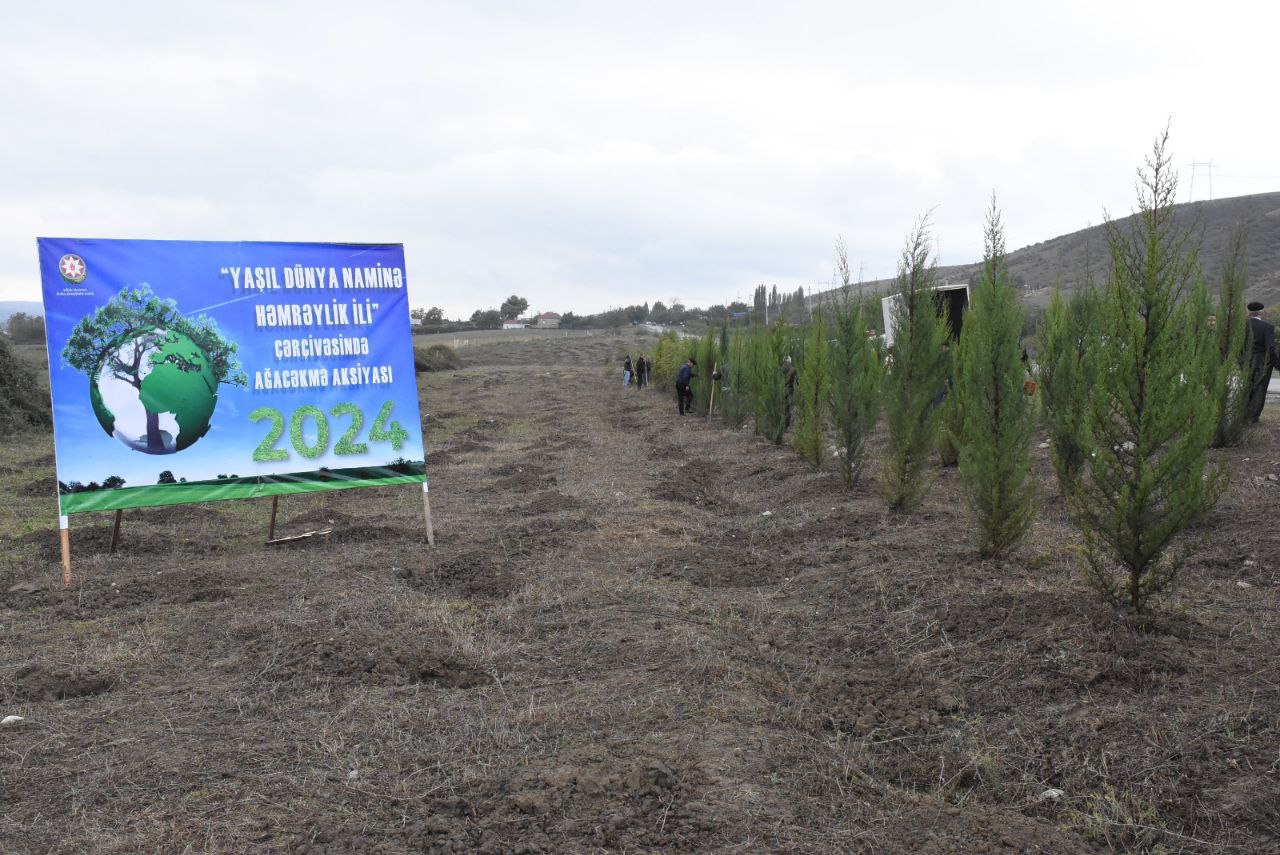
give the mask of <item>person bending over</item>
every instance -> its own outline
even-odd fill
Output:
[[[678,401],[678,410],[680,415],[693,412],[693,398],[690,386],[694,375],[694,370],[697,364],[695,359],[691,357],[677,370],[676,381],[676,389]]]

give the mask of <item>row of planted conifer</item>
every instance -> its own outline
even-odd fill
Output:
[[[1158,140],[1140,175],[1137,215],[1107,226],[1109,261],[1104,282],[1053,296],[1034,343],[1023,342],[1024,309],[1006,263],[1003,225],[993,199],[986,226],[984,259],[971,291],[959,341],[949,342],[949,320],[938,312],[928,218],[912,229],[900,258],[892,354],[872,329],[880,317],[878,295],[864,295],[851,283],[844,245],[837,244],[837,296],[801,326],[763,325],[709,331],[695,342],[664,336],[655,358],[659,381],[673,377],[676,366],[691,354],[700,368],[693,388],[699,413],[713,411],[733,427],[752,419],[757,433],[778,444],[789,434],[798,454],[817,468],[833,453],[848,487],[858,486],[865,467],[868,440],[883,413],[885,441],[876,486],[890,508],[910,512],[928,493],[937,464],[957,465],[978,551],[987,558],[1006,555],[1024,538],[1035,521],[1043,489],[1033,471],[1032,448],[1038,424],[1047,435],[1060,492],[1082,536],[1085,576],[1105,597],[1138,611],[1171,586],[1186,555],[1183,533],[1210,510],[1225,486],[1225,471],[1209,459],[1209,447],[1237,444],[1243,435],[1249,378],[1244,303],[1244,235],[1232,235],[1216,306],[1199,271],[1195,235],[1177,225],[1173,215],[1176,181],[1167,155],[1167,134]],[[1038,372],[1025,359],[1027,346],[1038,354]]]
[[[1024,311],[1006,263],[1004,229],[994,201],[988,216],[982,267],[974,283],[959,342],[948,343],[947,321],[936,308],[928,219],[916,223],[900,256],[892,356],[871,329],[879,318],[879,296],[865,297],[852,287],[844,247],[837,243],[837,299],[813,310],[808,325],[712,329],[693,345],[671,336],[659,343],[659,364],[669,377],[687,355],[699,361],[694,400],[702,413],[713,409],[733,427],[754,419],[755,432],[779,444],[789,429],[796,452],[817,467],[834,451],[847,485],[854,489],[865,469],[868,439],[883,412],[885,441],[876,486],[889,507],[910,512],[929,491],[936,461],[958,467],[979,553],[993,558],[1011,552],[1033,526],[1044,489],[1034,474],[1032,451],[1037,426],[1042,426],[1068,514],[1082,534],[1085,578],[1111,601],[1142,612],[1152,597],[1169,589],[1189,553],[1184,534],[1210,511],[1226,484],[1226,470],[1210,458],[1210,447],[1238,444],[1244,433],[1250,369],[1244,319],[1244,232],[1231,235],[1216,306],[1199,270],[1197,237],[1174,220],[1175,181],[1164,134],[1139,173],[1138,214],[1107,226],[1108,258],[1103,282],[1053,296],[1034,343],[1023,342]],[[1029,343],[1039,361],[1034,373],[1024,356]],[[794,365],[795,379],[788,384],[786,358]]]

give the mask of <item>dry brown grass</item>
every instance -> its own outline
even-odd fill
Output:
[[[110,518],[72,520],[80,588],[58,589],[52,497],[23,488],[50,476],[48,446],[8,442],[0,459],[0,650],[0,712],[28,719],[0,732],[0,851],[119,852],[716,851],[898,852],[1269,851],[1280,846],[1275,787],[1280,765],[1280,678],[1275,651],[1280,583],[1268,506],[1280,460],[1276,412],[1243,450],[1227,454],[1237,480],[1203,531],[1207,542],[1178,595],[1156,620],[1136,624],[1095,603],[1076,574],[1073,533],[1055,497],[1046,460],[1037,463],[1050,495],[1028,543],[1007,563],[981,562],[966,537],[954,471],[944,471],[918,514],[892,515],[867,489],[846,493],[835,471],[812,472],[789,451],[698,419],[678,419],[668,398],[595,378],[597,367],[629,340],[590,336],[472,349],[466,369],[423,378],[438,548],[425,547],[416,491],[387,489],[292,497],[281,504],[286,532],[333,524],[332,538],[265,549],[266,502],[126,512],[121,554],[105,555]]]

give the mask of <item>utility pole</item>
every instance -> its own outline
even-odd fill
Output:
[[[1193,201],[1194,197],[1194,187],[1197,169],[1202,166],[1206,168],[1208,173],[1209,195],[1209,200],[1212,201],[1213,197],[1213,187],[1212,182],[1213,164],[1213,160],[1203,161],[1194,161],[1190,164],[1192,168],[1188,202]]]

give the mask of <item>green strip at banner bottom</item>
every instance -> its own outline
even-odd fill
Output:
[[[426,473],[403,474],[399,473],[367,477],[350,477],[336,471],[305,473],[265,478],[226,479],[216,482],[162,484],[110,490],[97,490],[59,495],[61,514],[68,514],[237,499],[257,498],[310,492],[417,483],[426,483]]]

